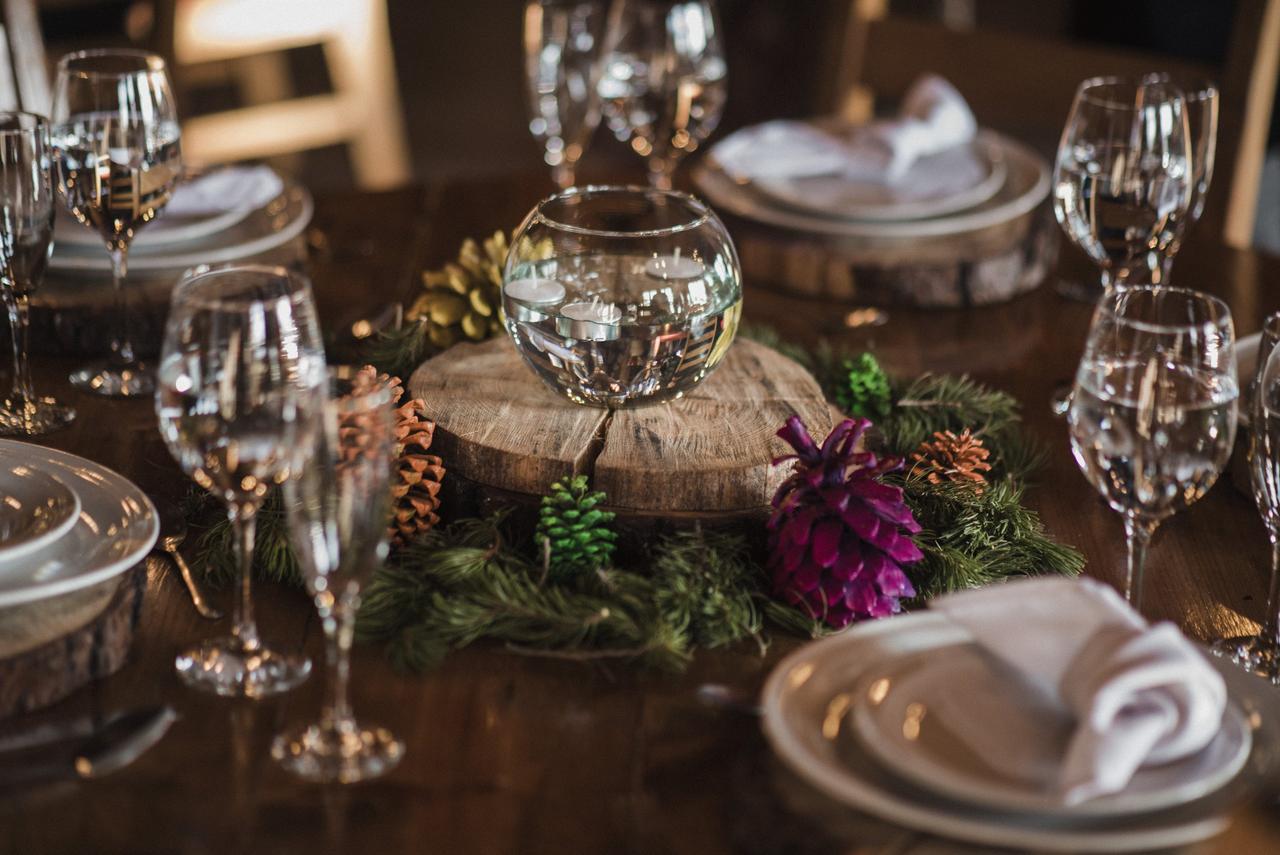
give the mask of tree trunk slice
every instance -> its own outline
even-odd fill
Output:
[[[814,378],[798,364],[762,345],[744,339],[736,342],[714,374],[679,401],[635,409],[607,410],[575,405],[547,387],[525,366],[509,340],[503,337],[485,343],[458,345],[420,366],[408,383],[409,394],[426,402],[426,415],[437,423],[433,449],[445,459],[451,477],[508,493],[540,496],[557,479],[579,474],[588,475],[595,489],[606,491],[610,508],[637,516],[718,517],[759,514],[787,474],[787,467],[772,467],[772,459],[791,450],[775,434],[791,414],[799,414],[816,438],[824,438],[833,425],[833,414]]]
[[[147,576],[142,564],[122,576],[72,594],[0,611],[0,718],[49,706],[91,681],[115,672],[125,663],[139,615]]]

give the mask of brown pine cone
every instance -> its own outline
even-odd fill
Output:
[[[986,483],[985,473],[990,471],[992,467],[987,461],[989,454],[981,438],[972,435],[970,429],[966,429],[958,435],[951,431],[935,432],[932,440],[925,440],[911,456],[915,464],[911,472],[922,474],[932,483],[937,484],[947,481],[960,481],[972,483],[979,494]]]

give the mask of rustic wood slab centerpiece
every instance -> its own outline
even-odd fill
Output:
[[[749,339],[736,341],[715,372],[681,399],[653,406],[612,410],[577,405],[551,390],[534,376],[505,336],[480,344],[459,344],[420,366],[409,381],[409,395],[425,400],[427,416],[436,422],[435,445],[448,464],[454,492],[533,498],[543,495],[555,479],[585,473],[595,489],[606,491],[611,509],[634,521],[664,519],[673,523],[758,518],[788,471],[770,464],[788,449],[774,434],[791,414],[800,414],[815,436],[826,436],[834,417],[815,379],[797,363]]]

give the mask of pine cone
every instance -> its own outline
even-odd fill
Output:
[[[412,399],[395,409],[396,461],[392,487],[393,517],[390,530],[393,545],[403,546],[438,524],[441,483],[446,471],[439,456],[426,453],[431,447],[435,424],[424,416],[425,404],[421,399]],[[399,377],[380,374],[370,365],[359,370],[352,384],[358,392],[365,392],[377,385],[388,386],[393,404],[403,396],[403,388]],[[359,425],[340,425],[340,434],[344,450],[350,444],[353,449],[359,448]]]
[[[853,360],[846,360],[843,364],[845,376],[843,385],[836,390],[837,402],[845,413],[856,418],[866,418],[874,421],[886,418],[890,413],[892,406],[892,396],[888,378],[876,359],[869,353],[864,353]]]
[[[412,305],[407,314],[407,320],[423,320],[428,337],[435,348],[442,350],[462,341],[483,341],[499,333],[502,328],[500,316],[502,274],[508,247],[505,234],[500,231],[484,241],[483,248],[470,238],[463,243],[456,261],[439,270],[423,272],[422,277],[424,291]]]
[[[550,494],[542,499],[536,541],[542,549],[549,542],[549,573],[554,581],[566,581],[581,573],[589,573],[609,565],[615,548],[616,536],[610,526],[616,514],[598,509],[605,499],[604,492],[589,492],[587,477],[577,476],[551,485]]]
[[[951,431],[934,432],[933,440],[925,440],[911,457],[916,463],[911,472],[924,474],[931,483],[938,484],[947,481],[971,482],[979,494],[986,483],[985,473],[993,469],[987,461],[989,454],[981,438],[972,435],[970,429],[966,429],[958,435]]]

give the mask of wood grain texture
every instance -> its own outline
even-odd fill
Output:
[[[774,434],[790,415],[799,414],[817,437],[831,429],[831,412],[815,380],[796,363],[753,341],[738,340],[713,375],[680,400],[641,408],[610,411],[576,405],[549,389],[527,369],[506,337],[478,345],[462,344],[423,364],[409,381],[409,393],[426,401],[427,415],[437,422],[435,445],[453,474],[478,484],[537,497],[556,479],[572,474],[588,474],[595,488],[605,491],[613,509],[679,513],[753,511],[765,506],[787,472],[770,464],[788,449]]]
[[[93,588],[49,600],[13,607],[0,612],[0,718],[50,706],[93,680],[112,674],[124,664],[133,638],[145,586],[145,574],[136,567],[123,577]]]

